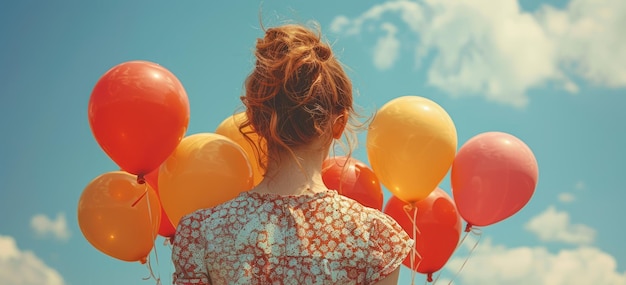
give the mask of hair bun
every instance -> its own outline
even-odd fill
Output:
[[[330,58],[331,54],[331,50],[328,47],[321,45],[318,44],[313,47],[313,50],[318,58],[322,61],[326,61]]]
[[[265,37],[257,40],[257,49],[258,53],[261,57],[266,58],[273,60],[282,59],[289,51],[289,45],[285,39],[288,35],[282,31],[273,28],[266,31]]]

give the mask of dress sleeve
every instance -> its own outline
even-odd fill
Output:
[[[173,283],[179,285],[210,285],[210,280],[205,263],[206,239],[201,231],[202,217],[199,211],[186,216],[181,219],[177,228],[172,247],[172,259],[175,269],[173,276]]]
[[[394,219],[381,212],[377,212],[372,222],[369,233],[370,233],[368,246],[369,250],[368,262],[368,266],[366,278],[370,284],[380,281],[393,272],[399,267],[410,252],[415,242],[410,237]]]

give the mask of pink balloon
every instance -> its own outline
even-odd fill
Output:
[[[466,142],[459,150],[453,162],[451,172],[451,181],[454,200],[461,216],[468,224],[468,228],[472,226],[487,226],[505,219],[516,213],[527,204],[534,192],[538,177],[538,167],[534,154],[526,144],[514,136],[500,132],[487,132],[475,136]]]

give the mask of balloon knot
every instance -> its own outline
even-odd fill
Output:
[[[417,202],[407,202],[403,207],[403,208],[406,212],[410,212],[417,208]]]
[[[467,224],[465,228],[465,232],[470,232],[472,229],[472,224],[468,223]]]
[[[427,282],[432,282],[433,281],[432,274],[433,273],[428,273],[427,276]]]
[[[145,184],[146,182],[145,178],[143,174],[141,174],[137,176],[137,183],[140,184]]]

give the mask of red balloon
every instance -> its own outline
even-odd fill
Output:
[[[327,158],[323,163],[322,174],[322,178],[327,188],[335,190],[340,194],[355,200],[365,206],[381,210],[383,205],[383,195],[379,180],[372,170],[364,163],[356,159],[343,156]]]
[[[186,92],[177,78],[168,70],[157,64],[144,61],[130,61],[118,65],[107,71],[98,81],[92,91],[88,107],[88,115],[91,128],[97,142],[109,157],[124,170],[130,173],[142,176],[157,168],[174,150],[185,134],[189,119],[189,104]]]
[[[161,204],[161,215],[160,213],[161,218],[158,233],[161,236],[167,238],[172,238],[174,235],[176,230],[164,209]],[[158,178],[159,168],[158,168],[145,175],[145,180],[155,191],[157,195],[159,195],[158,184]],[[160,202],[160,195],[159,200]]]
[[[153,170],[145,175],[144,178],[145,182],[148,183],[158,194],[158,180],[159,168],[157,168]]]
[[[538,165],[533,153],[526,144],[514,136],[500,132],[486,132],[478,135],[470,139],[461,147],[454,160],[451,171],[451,180],[453,197],[460,214],[468,224],[468,228],[472,226],[486,226],[498,222],[511,216],[524,207],[533,195],[538,180]]]
[[[412,253],[403,261],[403,265],[415,271],[428,275],[428,281],[432,281],[432,274],[442,268],[447,262],[455,250],[459,241],[461,233],[462,220],[456,209],[454,202],[447,193],[440,188],[436,188],[425,198],[413,204],[405,202],[394,196],[391,197],[385,206],[384,212],[396,220],[401,227],[415,240],[415,247],[416,253]],[[411,255],[415,259],[411,265]],[[411,222],[415,216],[415,223]]]
[[[164,208],[162,206],[161,208],[161,218],[159,227],[158,234],[159,235],[165,238],[170,239],[175,235],[176,230],[173,225],[171,221],[167,215]]]

